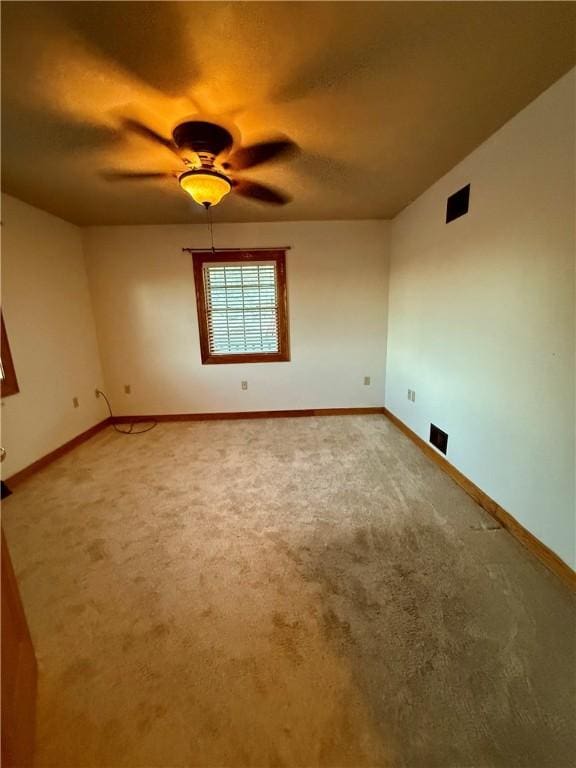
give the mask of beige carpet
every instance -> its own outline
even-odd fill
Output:
[[[365,416],[162,424],[144,436],[121,436],[109,429],[19,487],[3,506],[4,523],[39,659],[40,679],[37,765],[61,768],[307,766],[393,766],[397,768],[569,768],[575,755],[575,603],[567,590],[458,488],[382,416]]]

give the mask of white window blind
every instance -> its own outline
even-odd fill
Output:
[[[279,352],[277,275],[275,262],[247,263],[206,263],[203,267],[210,354],[217,355],[264,353],[275,353]]]

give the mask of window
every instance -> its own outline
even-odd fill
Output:
[[[3,317],[0,313],[1,335],[0,364],[0,386],[2,398],[11,395],[18,393],[19,389],[8,340],[4,323]]]
[[[206,364],[289,361],[285,251],[234,251],[213,253],[209,251],[193,253],[193,257],[202,362]]]

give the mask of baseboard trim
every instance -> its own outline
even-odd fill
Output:
[[[81,444],[87,441],[103,429],[112,423],[109,417],[68,441],[61,446],[42,457],[26,467],[7,478],[3,481],[12,489],[17,485]]]
[[[335,408],[257,411],[233,412],[204,413],[156,414],[128,416],[114,416],[112,423],[118,424],[156,421],[160,422],[187,421],[231,420],[246,419],[285,418],[323,416],[352,415],[383,414],[385,410],[381,407],[359,407],[357,408]]]
[[[431,446],[421,438],[387,408],[382,408],[384,415],[401,431],[411,440],[441,469],[453,479],[456,483],[503,527],[519,541],[552,572],[574,591],[576,591],[576,572],[555,553],[521,524],[509,513],[477,486]]]

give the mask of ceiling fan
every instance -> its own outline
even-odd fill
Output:
[[[125,128],[169,149],[178,157],[182,167],[169,172],[145,172],[109,171],[102,174],[108,181],[137,180],[175,177],[183,189],[199,204],[207,208],[217,205],[229,191],[265,203],[280,205],[286,204],[291,198],[284,193],[248,179],[235,177],[235,172],[254,167],[279,158],[295,154],[299,147],[287,137],[235,148],[232,134],[225,128],[215,123],[199,120],[188,120],[177,125],[172,132],[172,138],[168,139],[137,120],[124,119],[123,124]]]

